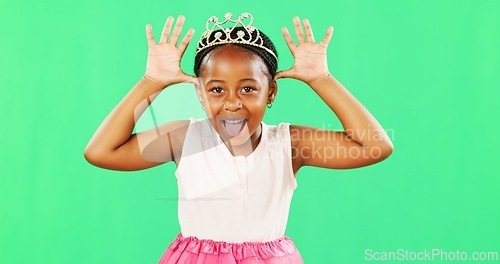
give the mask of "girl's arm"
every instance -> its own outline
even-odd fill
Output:
[[[370,112],[343,86],[333,76],[329,75],[309,83],[311,87],[323,100],[337,116],[342,124],[345,131],[332,131],[303,126],[290,126],[292,138],[299,139],[295,149],[302,155],[297,155],[297,163],[301,166],[311,166],[340,169],[356,168],[373,164],[381,161],[387,158],[393,152],[393,145],[384,129]]]
[[[311,27],[307,19],[303,20],[306,33],[305,37],[299,19],[295,16],[294,21],[295,30],[299,41],[299,45],[295,44],[286,28],[283,28],[283,34],[288,45],[295,58],[294,66],[290,69],[278,73],[276,78],[290,77],[298,79],[308,84],[323,100],[337,116],[346,131],[332,131],[311,127],[294,125],[290,126],[295,173],[302,166],[314,166],[328,168],[343,169],[361,167],[379,162],[387,158],[393,152],[393,145],[384,129],[374,117],[352,94],[329,73],[326,57],[326,50],[333,33],[333,27],[329,27],[324,39],[320,43],[315,42]]]
[[[150,130],[134,134],[132,132],[136,122],[151,103],[163,89],[172,84],[182,82],[194,82],[197,78],[185,74],[180,68],[180,60],[194,33],[193,29],[189,30],[177,48],[177,44],[184,20],[184,16],[179,16],[170,40],[168,39],[173,20],[172,16],[167,18],[159,44],[155,43],[152,31],[151,25],[146,25],[146,33],[148,44],[148,60],[145,74],[112,111],[100,125],[86,147],[83,156],[92,164],[99,167],[115,170],[137,170],[151,167],[174,160],[175,154],[179,152],[185,130],[189,121],[174,121]]]

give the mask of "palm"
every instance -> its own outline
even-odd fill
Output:
[[[182,71],[180,68],[180,59],[182,55],[178,48],[173,45],[169,43],[162,43],[149,48],[147,66],[147,71],[150,75],[157,76],[157,78],[169,79],[178,77],[178,76]]]
[[[148,45],[148,56],[145,75],[154,80],[163,84],[176,83],[186,81],[190,81],[195,77],[185,74],[180,67],[181,58],[191,39],[194,33],[194,29],[189,29],[186,35],[178,46],[177,45],[184,20],[184,16],[180,16],[169,39],[170,30],[172,25],[173,19],[172,17],[168,17],[165,24],[160,41],[157,45],[155,42],[151,27],[148,23],[146,30]]]
[[[317,63],[320,62],[325,61],[326,53],[326,49],[322,47],[315,43],[306,43],[301,45],[297,48],[293,54],[295,59],[294,60],[294,64],[292,68],[295,73],[299,73],[305,77],[306,79],[314,77],[317,72],[325,71],[323,63]]]
[[[295,78],[308,83],[322,75],[328,73],[328,69],[326,55],[327,48],[333,32],[333,28],[329,27],[325,36],[321,42],[316,43],[308,20],[306,18],[304,21],[306,32],[306,36],[302,31],[299,18],[295,16],[294,21],[295,29],[299,43],[299,45],[296,45],[286,27],[282,29],[284,37],[291,52],[294,57],[294,65],[289,69],[277,73],[276,78]]]

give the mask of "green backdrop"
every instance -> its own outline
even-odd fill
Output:
[[[280,26],[292,27],[291,17],[309,18],[317,40],[331,24],[335,29],[328,51],[329,66],[332,73],[377,119],[389,132],[395,147],[394,153],[385,161],[368,167],[345,170],[332,170],[308,167],[301,169],[291,208],[286,234],[294,240],[306,263],[366,263],[368,250],[382,252],[405,250],[413,252],[436,249],[447,251],[500,251],[500,191],[498,123],[500,91],[500,2],[495,0],[469,1],[397,1],[393,0],[337,1],[266,1],[262,0],[164,1],[6,1],[0,2],[1,145],[0,210],[0,263],[155,263],[178,232],[175,165],[171,163],[141,171],[127,172],[106,170],[92,166],[83,158],[83,150],[99,124],[144,73],[147,51],[144,25],[151,23],[158,41],[166,16],[186,15],[186,26],[196,28],[196,34],[182,62],[183,70],[192,74],[195,45],[209,16],[248,11],[254,15],[256,25],[269,35],[277,46],[280,55],[279,70],[291,67],[292,58],[280,32]],[[269,124],[284,122],[343,129],[338,119],[310,88],[296,80],[281,80],[277,99],[263,120]],[[185,118],[203,114],[192,89],[176,88],[166,91],[157,99],[174,108],[187,110],[174,116],[158,107],[155,112],[159,119]]]

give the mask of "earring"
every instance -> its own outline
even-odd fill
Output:
[[[267,104],[267,108],[271,108],[272,106],[272,102]]]
[[[204,110],[205,110],[205,108],[203,104],[201,108]]]

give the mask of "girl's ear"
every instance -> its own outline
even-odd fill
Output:
[[[274,102],[275,98],[277,94],[278,88],[278,86],[275,80],[273,80],[269,85],[268,102],[266,103],[270,103]]]

